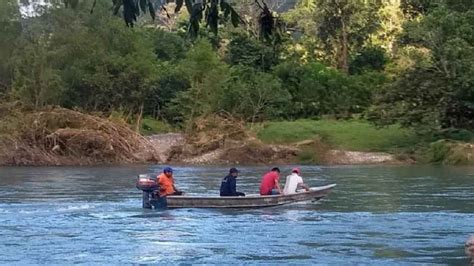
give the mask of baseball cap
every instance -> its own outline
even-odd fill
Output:
[[[293,168],[292,171],[292,173],[297,173],[299,176],[301,173],[301,172],[299,168]]]
[[[230,168],[229,173],[239,173],[238,169],[233,167],[234,168]]]

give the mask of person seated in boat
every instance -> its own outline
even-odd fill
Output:
[[[280,174],[280,170],[277,166],[269,172],[265,174],[262,178],[262,179],[260,187],[260,195],[272,195],[283,194],[283,192],[280,187],[279,182]]]
[[[173,176],[173,169],[170,167],[165,167],[163,171],[163,173],[158,176],[159,192],[159,196],[161,197],[165,197],[171,195],[183,195],[184,193],[176,188]]]
[[[223,179],[221,183],[220,192],[220,196],[245,196],[245,193],[239,192],[236,191],[236,180],[239,172],[236,168],[232,168],[229,170],[229,174],[225,177]]]
[[[298,188],[303,188],[307,191],[311,190],[310,189],[306,184],[305,185],[301,176],[301,172],[299,168],[293,168],[291,174],[286,177],[286,182],[283,191],[284,194],[292,194],[296,193]]]

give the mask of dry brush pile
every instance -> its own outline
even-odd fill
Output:
[[[107,119],[63,108],[51,108],[36,112],[28,111],[16,103],[0,105],[0,164],[7,165],[80,165],[126,163],[137,163],[157,160],[157,153],[152,144],[139,134],[130,129],[125,122],[114,122]]]
[[[234,118],[228,115],[214,114],[195,119],[187,133],[184,145],[178,146],[174,149],[169,161],[178,161],[195,164],[264,164],[278,162],[288,162],[293,160],[298,150],[293,148],[273,145],[265,145],[247,128],[245,122]]]

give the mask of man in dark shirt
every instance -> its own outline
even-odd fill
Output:
[[[236,179],[238,175],[239,171],[235,168],[231,168],[228,175],[223,179],[221,184],[220,191],[220,196],[245,196],[245,194],[241,192],[237,192],[236,189]]]

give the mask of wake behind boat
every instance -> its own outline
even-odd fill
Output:
[[[147,175],[140,175],[137,181],[137,188],[143,191],[143,208],[152,208],[156,209],[167,208],[256,208],[276,206],[298,202],[309,201],[315,201],[327,196],[336,185],[334,184],[312,188],[308,191],[304,191],[285,195],[270,195],[266,196],[256,195],[250,195],[243,197],[199,196],[192,195],[176,196],[172,196],[160,197],[155,193],[159,188],[155,179]]]

